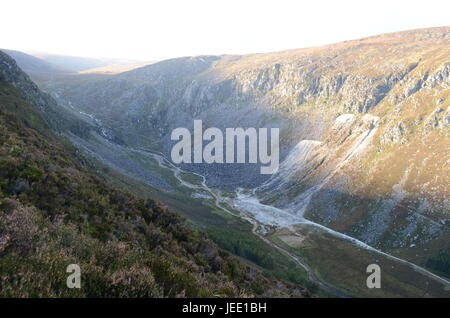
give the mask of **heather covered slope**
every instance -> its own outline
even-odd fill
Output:
[[[66,141],[54,134],[48,123],[53,124],[60,114],[51,103],[51,98],[41,92],[37,88],[9,57],[0,52],[0,262],[1,296],[37,297],[78,296],[102,297],[129,296],[148,297],[184,296],[193,297],[216,296],[240,296],[263,295],[304,296],[308,293],[301,287],[265,278],[255,269],[245,265],[218,248],[201,233],[191,230],[180,217],[154,201],[138,199],[131,194],[111,188],[81,164],[83,156]],[[80,264],[83,288],[70,290],[66,286],[66,266],[73,263]],[[71,131],[82,135],[82,129],[77,126]],[[66,123],[63,118],[55,127]]]

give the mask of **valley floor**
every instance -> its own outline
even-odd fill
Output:
[[[142,195],[151,194],[183,215],[196,227],[205,231],[222,247],[262,268],[267,274],[299,283],[307,284],[316,293],[329,296],[344,297],[422,297],[426,296],[449,297],[448,281],[414,264],[377,250],[353,238],[302,218],[293,221],[294,216],[276,208],[261,204],[250,192],[241,190],[236,193],[228,193],[221,190],[208,188],[204,177],[198,174],[182,170],[174,165],[161,154],[152,151],[119,146],[98,135],[94,135],[88,141],[71,136],[72,142],[98,160],[98,164],[108,166],[107,172],[102,173],[109,181],[126,188],[139,189]],[[383,275],[383,287],[379,289],[368,289],[366,285],[367,274],[366,269],[368,264],[380,264]],[[148,183],[152,180],[162,180],[166,186],[166,190],[157,189],[157,185]],[[152,178],[146,178],[139,169],[152,173]],[[264,250],[273,256],[266,258]],[[279,224],[278,220],[283,220],[286,224]],[[109,151],[116,156],[108,156]]]

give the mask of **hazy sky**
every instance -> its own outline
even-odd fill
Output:
[[[352,0],[329,1],[321,0],[300,1],[276,0],[168,0],[148,1],[49,0],[31,1],[17,0],[2,0],[0,24],[0,48],[39,51],[70,55],[126,58],[144,60],[162,59],[187,55],[264,52],[326,44],[376,34],[417,28],[450,25],[450,0],[378,0],[374,1]]]

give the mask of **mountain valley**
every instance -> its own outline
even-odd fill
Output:
[[[29,69],[26,73],[38,84],[39,90],[5,54],[1,55],[2,104],[4,136],[2,175],[2,204],[12,223],[17,218],[37,218],[41,227],[53,228],[58,219],[72,221],[61,226],[73,236],[81,236],[101,252],[104,244],[112,244],[121,253],[122,234],[131,246],[141,239],[130,228],[144,227],[143,233],[161,231],[177,241],[171,253],[176,270],[185,273],[194,268],[195,286],[176,286],[172,292],[162,287],[163,273],[152,281],[154,293],[159,296],[225,294],[234,296],[247,291],[252,295],[370,297],[450,296],[450,27],[441,27],[387,34],[318,47],[260,54],[185,57],[158,62],[119,73],[65,73],[52,64],[43,64],[51,76]],[[209,127],[263,127],[280,129],[280,167],[274,175],[260,174],[260,164],[173,164],[170,159],[171,131],[179,126],[192,130],[195,119],[201,119],[205,129]],[[87,183],[99,188],[98,206],[70,208],[61,214],[40,202],[42,193],[47,178],[55,177],[51,162],[61,157],[55,171],[65,171],[54,182],[69,188],[67,194],[89,196],[72,183]],[[140,200],[150,200],[153,211],[162,209],[154,200],[183,216],[193,230],[173,220],[175,229],[167,230],[164,214],[148,223]],[[377,263],[383,270],[383,289],[366,288],[366,266]],[[37,152],[37,159],[27,159],[25,148],[56,147],[43,140],[49,138],[66,149]],[[112,207],[106,201],[123,196],[121,191],[132,192],[134,197]],[[214,247],[214,257],[201,258],[203,240]],[[137,278],[145,277],[146,263],[139,258],[135,265]],[[150,251],[149,258],[160,260],[165,250]],[[17,177],[10,169],[18,157],[25,162],[17,164]],[[51,211],[50,222],[41,216],[38,210]],[[128,211],[130,220],[119,220],[122,209]],[[37,256],[20,246],[19,250],[35,260]],[[202,272],[211,273],[211,280],[201,281]],[[10,127],[7,119],[12,116],[20,123]],[[188,238],[178,238],[176,232],[179,226]],[[101,214],[111,207],[115,217]],[[7,251],[2,245],[5,238],[0,236],[0,253]],[[233,266],[239,266],[239,278],[234,277]],[[204,233],[214,242],[196,238]],[[79,232],[72,228],[73,224],[83,224]],[[218,290],[214,290],[214,278],[220,281]],[[22,104],[34,107],[33,111],[24,110]],[[217,255],[226,263],[215,264]],[[13,128],[16,137],[6,137]],[[78,257],[71,249],[67,257]],[[264,286],[254,285],[259,278]],[[151,271],[159,270],[152,262]],[[27,207],[30,202],[39,210]],[[233,285],[238,278],[243,283]]]

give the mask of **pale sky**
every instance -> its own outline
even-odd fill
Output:
[[[323,0],[298,1],[280,0],[163,0],[146,1],[128,0],[124,1],[106,0],[2,0],[0,24],[0,48],[94,57],[111,57],[144,60],[158,60],[180,56],[210,54],[237,54],[274,51],[320,45],[382,33],[419,28],[450,25],[450,0],[378,0],[374,1],[352,0],[329,1]]]

